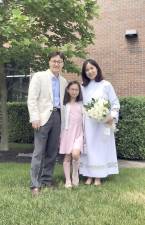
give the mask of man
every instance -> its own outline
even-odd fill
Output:
[[[64,65],[64,54],[60,52],[52,52],[49,57],[49,69],[46,71],[38,72],[35,74],[33,76],[30,83],[28,95],[28,108],[30,117],[30,121],[34,130],[34,150],[31,163],[31,187],[33,195],[38,195],[41,187],[43,186],[50,187],[52,186],[52,176],[58,150],[61,125],[63,118],[63,101],[64,93],[67,82],[60,74]]]

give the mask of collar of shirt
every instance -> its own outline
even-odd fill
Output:
[[[50,71],[51,73],[50,72],[51,79],[55,80],[59,80],[60,79],[60,75],[56,76]]]

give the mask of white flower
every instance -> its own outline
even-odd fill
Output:
[[[87,104],[89,105],[84,106],[85,108],[86,113],[88,116],[93,118],[97,120],[98,121],[103,121],[104,117],[106,117],[109,113],[109,102],[106,100],[102,98],[97,98],[99,99],[91,99],[93,100],[89,103]]]

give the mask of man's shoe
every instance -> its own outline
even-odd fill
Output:
[[[32,188],[32,196],[35,197],[39,195],[40,191],[40,189],[38,188]]]

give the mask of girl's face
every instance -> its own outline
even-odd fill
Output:
[[[97,69],[95,66],[89,63],[86,65],[86,69],[85,73],[86,71],[86,75],[90,80],[94,80],[96,78],[98,70]]]
[[[76,84],[72,84],[67,90],[67,91],[69,94],[72,100],[74,100],[78,97],[79,93],[79,86]]]

